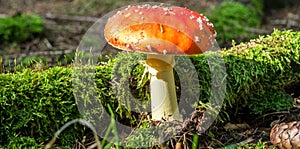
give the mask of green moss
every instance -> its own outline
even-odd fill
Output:
[[[293,98],[285,93],[285,88],[293,83],[300,83],[300,78],[299,59],[300,55],[299,46],[300,37],[299,32],[286,31],[282,32],[276,30],[274,33],[268,36],[264,36],[246,43],[241,44],[228,49],[224,49],[217,52],[208,52],[204,54],[191,57],[191,59],[195,66],[198,73],[200,88],[199,87],[201,101],[199,104],[199,108],[207,106],[207,102],[211,100],[211,96],[216,99],[223,97],[222,93],[220,92],[212,94],[212,84],[211,80],[212,76],[216,79],[214,83],[219,85],[223,83],[224,79],[223,77],[227,74],[226,81],[226,96],[224,105],[223,106],[225,110],[228,107],[233,107],[237,110],[241,110],[246,109],[250,110],[252,114],[261,114],[265,112],[282,110],[291,108]],[[125,78],[119,78],[119,86],[128,83],[126,79],[130,78],[130,72],[135,70],[127,65],[136,64],[142,59],[135,56],[123,55],[116,59],[116,62],[123,65],[118,65],[117,69],[119,76],[123,76]],[[224,61],[226,69],[226,72],[218,72],[218,70],[222,70],[222,62],[218,61],[218,56],[222,57]],[[136,92],[137,94],[144,95],[140,98],[144,98],[149,99],[147,93],[142,93],[148,88],[144,88],[144,90]],[[133,76],[138,79],[143,73],[143,69],[136,69],[140,72]],[[127,96],[125,100],[131,100]],[[211,61],[207,62],[209,58]]]
[[[276,149],[276,147],[274,146],[269,146],[264,142],[262,142],[261,140],[256,143],[247,144],[238,146],[239,147],[233,147],[236,149]]]
[[[0,109],[1,120],[0,129],[2,138],[6,138],[5,140],[1,140],[0,144],[4,144],[17,136],[29,136],[35,139],[38,143],[45,141],[53,136],[54,132],[60,128],[65,123],[70,120],[80,117],[74,99],[72,92],[71,75],[71,68],[55,67],[47,70],[37,72],[29,69],[24,70],[15,74],[10,73],[6,74],[0,74]],[[74,141],[74,136],[80,136],[84,130],[72,130],[73,137],[65,138],[65,140],[70,140]]]
[[[217,38],[220,44],[222,44],[226,42],[231,42],[231,40],[237,39],[242,40],[249,39],[254,36],[248,33],[247,29],[251,28],[255,28],[256,26],[260,25],[261,21],[262,12],[263,8],[261,0],[252,0],[251,2],[253,7],[248,7],[239,2],[227,1],[222,2],[219,6],[215,8],[209,13],[208,12],[208,17],[213,24],[218,34]]]
[[[55,67],[44,70],[38,70],[24,69],[20,72],[12,73],[0,74],[0,121],[0,134],[4,139],[0,140],[0,145],[7,146],[15,137],[28,137],[32,138],[39,144],[50,139],[59,128],[68,121],[80,117],[74,97],[73,91],[77,91],[82,94],[83,103],[77,103],[89,107],[85,114],[100,114],[101,109],[97,109],[95,102],[99,102],[106,107],[111,106],[117,119],[126,124],[133,126],[138,122],[137,116],[120,104],[111,85],[114,73],[119,74],[126,73],[131,70],[130,78],[133,84],[132,89],[138,96],[144,100],[148,99],[145,89],[140,90],[136,84],[139,80],[144,79],[141,88],[147,88],[147,77],[141,78],[144,68],[139,66],[131,67],[130,63],[125,65],[121,65],[120,61],[126,57],[120,57],[102,63],[95,67],[87,66],[85,73],[85,79],[95,76],[95,82],[86,81],[85,83],[92,83],[92,87],[96,87],[96,92],[87,92],[87,88],[83,88],[88,84],[79,84],[75,89],[72,83],[74,68]],[[274,31],[274,33],[230,48],[215,52],[208,52],[204,54],[190,57],[198,73],[200,87],[199,108],[205,108],[211,95],[211,69],[219,70],[222,66],[222,63],[215,61],[208,66],[207,58],[212,58],[216,55],[222,56],[225,63],[226,71],[226,82],[222,82],[223,78],[217,78],[216,87],[222,83],[226,83],[226,96],[222,111],[225,112],[230,107],[238,110],[250,109],[253,114],[261,114],[269,111],[282,110],[290,108],[292,102],[290,97],[284,93],[284,88],[295,83],[300,83],[300,32],[284,31]],[[81,126],[65,131],[57,145],[67,146],[73,143],[78,137],[82,137],[84,130]],[[91,102],[90,97],[96,94],[99,99]],[[139,59],[133,56],[132,59],[126,58],[135,62]]]
[[[18,42],[16,43],[22,42],[27,40],[34,34],[40,34],[42,33],[44,29],[44,25],[43,20],[39,16],[33,15],[28,15],[23,14],[12,17],[10,17],[0,18],[0,43],[7,42]]]
[[[17,137],[13,139],[9,144],[7,148],[12,149],[18,149],[22,148],[31,149],[37,149],[38,147],[38,145],[34,139],[29,137]]]
[[[252,9],[256,12],[256,15],[260,18],[258,19],[262,19],[263,15],[264,11],[263,13],[264,5],[264,1],[262,0],[250,0],[251,5]]]
[[[284,94],[284,88],[292,84],[290,83],[300,83],[300,77],[299,61],[300,57],[300,32],[283,31],[285,32],[275,31],[274,33],[268,36],[253,40],[247,43],[241,44],[230,49],[221,51],[227,62],[226,62],[228,73],[227,101],[241,103],[245,108],[250,106],[254,113],[261,113],[270,110],[279,110],[289,108],[292,102],[291,97],[287,98]],[[261,107],[263,105],[267,106],[265,108]],[[254,109],[262,109],[256,111]],[[253,108],[254,107],[260,107],[258,108]]]

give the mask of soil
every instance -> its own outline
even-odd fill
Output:
[[[93,8],[88,4],[82,3],[83,0],[0,0],[0,16],[12,16],[19,13],[36,14],[42,16],[45,20],[45,31],[43,35],[38,37],[33,37],[29,40],[23,43],[17,45],[13,44],[5,44],[0,47],[0,55],[9,60],[20,59],[30,56],[43,55],[50,57],[48,60],[50,65],[54,65],[56,61],[64,58],[63,54],[74,53],[84,34],[93,24],[96,20],[109,11],[116,7],[108,6]],[[288,111],[283,111],[264,114],[259,117],[252,119],[245,117],[246,113],[241,113],[236,120],[231,121],[231,123],[215,125],[219,127],[211,128],[211,131],[215,136],[213,141],[210,137],[204,136],[203,143],[206,147],[221,146],[236,143],[252,138],[251,143],[257,142],[260,140],[270,145],[269,138],[269,132],[273,124],[285,121],[300,120],[298,105],[300,102],[300,94],[299,89],[300,85],[296,85],[287,89],[287,93],[291,94],[295,100],[295,107]],[[296,0],[292,0],[287,4],[283,5],[279,4],[265,3],[265,14],[262,26],[252,31],[258,35],[269,34],[275,29],[284,30],[290,29],[296,31],[300,31],[300,5]],[[176,1],[177,4],[195,9],[205,10],[214,5],[216,5],[222,0],[202,0],[200,6],[197,0],[189,0],[184,3],[181,1]],[[58,51],[55,56],[51,57],[51,51]],[[117,3],[116,6],[121,6],[125,3]],[[244,124],[239,127],[236,127],[237,124]]]

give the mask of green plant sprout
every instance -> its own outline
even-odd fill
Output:
[[[97,149],[103,149],[110,148],[115,145],[116,149],[120,149],[119,145],[118,144],[118,136],[115,123],[115,118],[112,110],[110,106],[108,106],[108,109],[111,115],[111,121],[109,125],[101,143],[98,137],[96,130],[92,124],[87,121],[83,119],[75,119],[68,122],[64,125],[55,133],[53,138],[45,145],[45,149],[50,149],[53,145],[57,139],[58,137],[66,128],[75,123],[79,123],[87,127],[92,130],[94,137],[95,141],[96,142],[91,145],[87,147],[87,149],[91,149],[97,147]],[[106,140],[108,136],[111,131],[114,135],[114,138],[111,142],[107,144],[106,141]]]

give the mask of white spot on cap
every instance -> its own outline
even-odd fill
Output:
[[[209,26],[214,27],[214,26],[209,20],[206,16],[202,16],[204,17],[203,20],[205,21],[207,26]]]
[[[167,50],[163,50],[163,54],[166,55],[167,54]]]
[[[175,12],[173,12],[173,9],[168,7],[162,7],[163,11],[165,11],[164,15],[170,15],[168,14],[175,15]]]
[[[171,11],[168,11],[163,14],[165,15],[175,15],[175,12]]]
[[[155,9],[159,7],[160,6],[155,5],[151,7]]]
[[[195,39],[194,38],[195,42],[200,42],[200,40],[199,36],[196,36],[194,37]]]
[[[132,13],[129,13],[123,16],[126,18],[129,17],[131,14]]]
[[[194,14],[193,16],[192,14],[190,17],[191,20],[195,18]]]
[[[209,22],[209,20],[206,16],[202,16],[204,17],[204,21]]]
[[[147,8],[147,9],[151,8],[151,5],[147,4],[143,5],[144,8],[148,7]]]
[[[214,45],[215,40],[216,42],[215,37],[214,39],[212,35],[209,36],[210,44],[213,45]]]
[[[144,20],[144,17],[141,17],[141,20]]]
[[[213,35],[216,39],[217,36],[217,32],[215,31]]]
[[[203,30],[203,23],[201,17],[199,17],[199,19],[198,17],[196,21],[200,24],[199,25],[200,30]]]
[[[130,5],[129,4],[127,8],[130,8],[132,6]]]
[[[211,23],[208,23],[208,26],[214,27],[215,26]]]
[[[139,12],[140,15],[143,15],[143,12]]]
[[[170,9],[166,7],[163,7],[164,12],[165,11],[168,11]]]
[[[136,12],[136,13],[140,11],[137,9],[135,9],[134,12]]]
[[[150,51],[152,51],[152,49],[151,45],[147,45],[146,48]]]

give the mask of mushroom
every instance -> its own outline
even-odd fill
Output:
[[[144,4],[142,5],[138,5],[130,6],[118,12],[110,18],[108,20],[105,26],[104,35],[108,43],[114,47],[121,50],[139,52],[147,54],[147,59],[143,62],[150,74],[150,86],[151,106],[152,120],[175,120],[182,121],[182,117],[179,112],[173,73],[173,68],[175,64],[174,56],[193,55],[202,53],[212,48],[215,41],[216,32],[214,31],[213,24],[204,16],[186,8],[174,6],[154,5]]]

